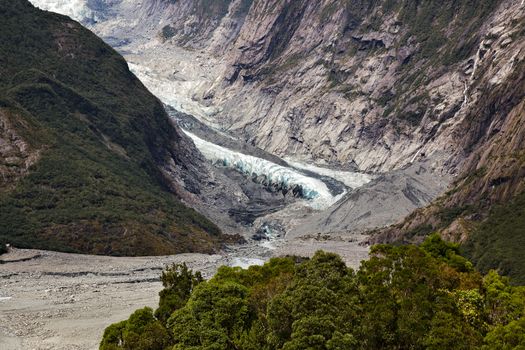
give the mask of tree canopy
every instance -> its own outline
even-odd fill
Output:
[[[138,310],[126,321],[112,325],[106,329],[100,350],[124,349],[229,350],[271,350],[416,349],[525,349],[525,288],[512,286],[508,279],[492,271],[484,276],[474,270],[471,263],[462,257],[457,246],[443,241],[437,236],[431,236],[420,246],[401,246],[379,245],[372,248],[369,260],[363,262],[358,272],[348,268],[338,255],[319,251],[308,261],[290,257],[272,259],[263,266],[253,266],[247,269],[235,267],[222,267],[210,281],[203,281],[200,274],[191,272],[185,265],[174,265],[165,271],[162,278],[165,288],[160,294],[160,307],[155,313],[149,308]]]

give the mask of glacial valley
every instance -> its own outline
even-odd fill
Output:
[[[356,269],[368,256],[370,244],[388,242],[420,242],[425,235],[438,230],[453,241],[466,243],[485,218],[476,205],[485,209],[508,201],[525,188],[522,127],[525,116],[525,4],[520,0],[488,1],[474,9],[459,4],[451,21],[448,7],[432,2],[415,15],[409,5],[396,8],[387,1],[361,3],[341,0],[300,1],[222,0],[207,8],[201,0],[30,0],[35,7],[71,17],[100,37],[126,60],[127,67],[142,83],[162,104],[173,125],[177,145],[158,169],[166,181],[165,186],[186,206],[201,214],[220,230],[220,239],[213,236],[204,249],[193,249],[205,239],[182,236],[196,253],[169,254],[160,249],[158,256],[118,257],[61,253],[46,250],[14,248],[0,258],[0,349],[96,350],[103,327],[126,317],[133,309],[155,305],[161,287],[159,273],[168,264],[185,262],[208,279],[222,265],[244,267],[263,264],[274,256],[313,256],[319,249],[339,254],[348,266]],[[126,161],[131,153],[104,137],[105,146]],[[165,146],[166,139],[152,137],[153,148]],[[439,31],[424,24],[429,17],[439,24]]]

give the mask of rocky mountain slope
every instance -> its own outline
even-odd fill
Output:
[[[523,188],[523,134],[521,125],[524,114],[525,3],[519,0],[498,0],[475,3],[464,1],[349,1],[337,0],[315,1],[255,1],[237,0],[213,2],[181,0],[176,2],[151,0],[134,9],[141,14],[140,32],[145,36],[158,37],[157,43],[146,47],[145,51],[185,49],[197,51],[200,67],[211,61],[210,77],[192,85],[190,99],[181,106],[189,109],[192,101],[204,107],[196,113],[217,127],[277,155],[376,172],[399,171],[407,180],[403,186],[390,174],[392,191],[400,195],[387,195],[389,185],[384,181],[374,185],[376,192],[384,193],[380,204],[367,206],[371,201],[379,201],[365,187],[331,212],[319,214],[296,231],[312,229],[322,231],[325,225],[341,231],[371,227],[366,218],[385,214],[384,224],[397,219],[388,215],[388,208],[401,207],[422,206],[439,193],[440,185],[430,185],[433,177],[453,175],[451,189],[430,206],[414,213],[403,223],[383,231],[370,241],[418,240],[427,233],[438,230],[451,239],[461,242],[481,268],[498,267],[507,274],[525,269],[515,264],[524,235],[520,206]],[[103,35],[116,32],[113,25],[103,21],[93,26]],[[117,30],[121,38],[137,38],[135,30],[130,26]],[[167,79],[176,80],[184,75],[184,67],[166,74]],[[158,71],[170,72],[169,58],[162,64],[157,64]],[[117,6],[121,8],[132,5],[122,0]]]
[[[462,138],[462,150],[469,155],[458,179],[452,184],[451,189],[431,205],[413,213],[401,223],[380,231],[376,236],[372,237],[372,242],[398,241],[407,242],[418,242],[428,233],[438,231],[444,236],[451,240],[462,242],[466,253],[476,262],[478,268],[484,271],[494,268],[515,278],[517,282],[525,283],[525,265],[521,257],[525,243],[525,213],[524,209],[525,161],[523,154],[525,147],[525,131],[523,127],[525,119],[525,41],[522,35],[521,40],[521,51],[517,51],[515,64],[506,82],[484,91],[484,102],[477,108],[470,111],[468,119],[462,124],[467,133],[457,136]],[[488,61],[484,69],[492,69],[492,62]],[[498,77],[499,71],[493,71],[494,76]]]
[[[464,242],[473,259],[485,268],[497,267],[506,272],[504,256],[514,261],[525,233],[520,219],[523,184],[522,140],[524,51],[525,47],[525,4],[522,0],[458,1],[325,0],[317,1],[275,0],[168,1],[168,0],[84,2],[83,10],[70,13],[123,52],[143,81],[156,82],[148,86],[160,97],[217,129],[278,156],[346,169],[353,169],[382,174],[369,185],[356,191],[329,212],[315,214],[291,234],[323,232],[340,233],[360,231],[394,222],[414,208],[427,205],[451,183],[450,190],[427,207],[412,214],[403,223],[381,231],[371,242],[399,240],[413,241],[437,229],[452,240]]]
[[[193,145],[170,120],[159,101],[151,95],[130,71],[124,59],[92,33],[67,17],[39,11],[26,0],[0,3],[0,116],[0,240],[18,246],[117,255],[167,254],[190,251],[209,252],[218,249],[224,237],[218,227],[197,212],[181,203],[177,196],[199,191],[199,176],[206,176],[206,169]]]
[[[486,1],[482,3],[428,1],[418,5],[410,1],[238,1],[219,1],[205,11],[206,1],[151,1],[144,5],[151,23],[162,23],[158,33],[166,43],[201,50],[207,55],[219,57],[226,64],[211,84],[195,89],[193,98],[203,104],[216,107],[213,118],[221,127],[274,154],[348,166],[356,165],[363,171],[385,171],[400,168],[420,158],[431,158],[437,168],[453,171],[462,158],[456,151],[458,145],[453,135],[470,109],[479,102],[478,83],[483,80],[484,72],[479,69],[479,61],[489,48],[497,52],[497,62],[502,68],[512,66],[521,29],[523,6],[520,1]],[[502,76],[493,79],[492,84],[500,83],[505,77],[502,69]]]

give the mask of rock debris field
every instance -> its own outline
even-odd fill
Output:
[[[11,249],[9,253],[0,256],[0,350],[86,350],[97,349],[104,330],[108,325],[128,318],[132,312],[145,306],[155,308],[158,302],[158,293],[162,288],[159,276],[165,267],[172,264],[185,262],[191,269],[202,272],[205,278],[211,278],[219,266],[224,265],[246,267],[252,264],[261,264],[272,256],[292,255],[311,256],[319,249],[339,253],[350,267],[358,268],[360,261],[368,257],[368,247],[358,245],[364,238],[358,235],[351,239],[341,237],[328,239],[322,235],[277,242],[273,249],[268,250],[255,243],[231,248],[219,255],[186,254],[152,257],[114,257],[72,254],[37,250]]]
[[[167,264],[185,262],[193,269],[202,271],[205,277],[211,277],[218,266],[227,263],[226,259],[218,255],[185,254],[166,257],[151,257],[123,258],[69,254],[44,251],[13,249],[7,254],[1,256],[0,273],[0,350],[32,350],[55,349],[72,350],[97,349],[105,327],[110,324],[127,318],[135,309],[146,306],[155,307],[158,301],[158,293],[161,289],[160,276],[162,270]]]

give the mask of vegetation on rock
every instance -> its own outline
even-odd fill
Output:
[[[515,283],[525,284],[525,261],[522,257],[525,238],[525,158],[523,154],[525,143],[525,61],[516,63],[506,82],[484,92],[483,103],[470,110],[462,125],[465,130],[476,130],[470,134],[457,136],[461,139],[461,148],[468,156],[459,175],[446,193],[427,207],[415,211],[400,223],[385,229],[379,230],[380,234],[371,238],[372,242],[390,242],[417,243],[432,232],[441,232],[449,239],[463,243],[464,254],[485,274],[491,269],[497,269],[499,273],[510,276]],[[494,125],[500,125],[494,131],[490,128]]]
[[[491,269],[497,269],[499,273],[513,277],[514,281],[520,284],[525,284],[525,260],[523,256],[525,244],[525,193],[522,193],[512,200],[505,204],[498,205],[491,209],[487,219],[482,223],[478,225],[470,237],[463,246],[466,255],[474,261],[476,268],[483,272],[487,272]]]

